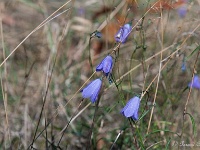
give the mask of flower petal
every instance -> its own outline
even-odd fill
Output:
[[[125,24],[123,30],[123,35],[121,41],[123,43],[125,43],[127,39],[128,35],[129,36],[131,29],[131,28],[130,24]]]
[[[112,62],[113,64],[112,59],[112,58],[109,54],[108,56],[106,56],[96,68],[96,71],[103,71],[106,76],[110,73],[112,68]]]
[[[193,84],[192,81],[188,84],[188,86],[193,88],[200,89],[200,81],[198,75],[195,75],[193,79]]]
[[[96,87],[91,96],[90,99],[92,103],[96,102],[98,95],[99,94],[102,82],[98,82],[96,85]]]
[[[107,56],[106,59],[103,64],[103,71],[107,76],[109,74],[112,68],[112,57],[111,56]]]
[[[96,86],[95,85],[94,82],[91,82],[91,83],[86,86],[88,87],[85,87],[82,91],[82,97],[85,98],[89,98],[91,96],[91,92],[95,89],[90,87]]]
[[[179,8],[177,9],[179,10],[177,10],[180,17],[183,18],[186,16],[187,11],[187,7],[184,5]]]
[[[103,61],[96,67],[96,71],[101,71],[103,68]]]
[[[121,111],[122,114],[126,117],[133,117],[134,120],[137,120],[138,118],[138,113],[140,102],[140,98],[136,96],[135,97],[129,100],[126,105]]]
[[[135,109],[135,112],[132,117],[134,120],[138,120],[138,115],[139,103],[138,105]]]
[[[102,82],[100,79],[97,79],[93,81],[86,86],[82,91],[82,96],[83,98],[87,98],[91,97],[94,92],[95,92],[96,88],[98,88],[99,84],[100,86]]]
[[[128,24],[130,23],[126,24],[122,27],[120,29],[115,36],[115,40],[118,42],[120,42],[125,43],[130,33],[132,28],[130,24]]]

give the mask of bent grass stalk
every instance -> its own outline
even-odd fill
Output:
[[[48,126],[52,123],[53,119],[55,119],[57,117],[59,109],[61,106],[58,106],[52,116],[49,122],[47,123],[46,124],[46,125],[42,131],[40,131],[40,133],[36,136],[36,131],[35,133],[34,138],[32,139],[34,139],[30,145],[29,146],[30,148],[35,141],[36,140],[41,136]],[[96,72],[96,70],[88,79],[75,93],[67,103],[63,106],[61,107],[66,107],[68,104],[77,94],[85,85],[94,75]],[[36,128],[36,130],[37,131],[40,120],[39,119],[38,124]],[[50,80],[49,81],[47,86],[49,86]],[[42,111],[43,109],[41,109],[41,113]],[[41,107],[43,108],[45,106]],[[89,106],[88,104],[87,106]],[[44,103],[43,104],[44,106]]]
[[[80,103],[78,107],[77,108],[77,109],[72,116],[67,124],[62,130],[59,134],[61,134],[61,137],[57,145],[58,147],[61,142],[65,132],[69,126],[76,113],[77,113],[80,107],[81,106],[84,99],[85,98],[83,98]],[[57,135],[56,137],[58,137]]]
[[[159,83],[160,81],[160,77],[162,65],[163,54],[161,50],[160,57],[160,62],[158,74],[156,86],[154,97],[153,104],[153,108],[151,110],[150,117],[147,129],[147,133],[146,133],[147,135],[150,129],[151,123],[151,122],[154,110],[155,107],[154,107],[157,95]],[[161,28],[161,49],[163,49],[163,31],[164,33],[163,28],[163,21],[162,10],[161,13],[161,18],[160,16],[161,20],[160,19]],[[159,36],[159,34],[157,35]],[[160,38],[157,38],[159,39],[160,39]]]
[[[56,17],[50,18],[54,15],[65,6],[69,4],[72,0],[70,0],[67,2],[59,8],[48,17],[41,23],[32,31],[15,47],[12,51],[3,61],[0,65],[1,68],[2,66],[9,58],[25,41],[35,32],[45,25],[47,23]],[[65,12],[69,10],[68,8]]]
[[[43,98],[42,108],[41,109],[38,122],[36,126],[36,127],[33,138],[32,142],[29,146],[28,149],[29,147],[33,148],[33,143],[35,142],[36,138],[37,131],[39,126],[42,115],[46,101],[46,98],[48,91],[52,76],[53,72],[55,66],[58,53],[59,49],[60,49],[60,45],[62,38],[61,39],[59,42],[58,47],[57,49],[55,58],[53,62],[53,66],[51,71],[50,76],[46,85],[46,89],[45,94]],[[36,26],[35,32],[38,28],[42,27],[45,23],[43,24],[42,22],[37,28]],[[29,36],[27,36],[21,43],[26,40]],[[62,35],[63,38],[65,33],[65,32],[63,32]],[[50,15],[51,17],[54,13],[55,15],[56,10],[52,15]],[[11,55],[14,50],[9,54]],[[60,7],[57,11],[62,8]],[[34,30],[31,32],[32,34],[34,31]],[[47,125],[45,121],[45,126]],[[46,126],[44,130],[46,131]],[[67,11],[69,10],[68,8]],[[49,17],[46,19],[47,20]],[[66,12],[65,10],[64,12]],[[53,18],[55,18],[54,16]],[[50,20],[52,20],[51,18]],[[45,22],[44,20],[43,22]],[[30,33],[29,35],[31,35]],[[8,56],[7,58],[9,58]],[[17,50],[17,47],[16,48]]]
[[[1,76],[0,74],[1,81],[2,93],[4,105],[5,113],[5,119],[6,121],[5,120],[6,124],[5,123],[6,135],[7,133],[9,143],[8,143],[10,146],[11,142],[10,131],[9,127],[8,114],[7,108],[8,102],[8,95],[7,91],[8,93],[7,80],[7,65],[5,62],[4,67],[4,71],[5,81],[3,84],[2,78],[3,76],[0,71]],[[1,39],[3,40],[1,40],[3,51],[3,59],[7,58],[6,57],[5,47],[4,43],[4,39],[3,28],[2,19],[0,16],[0,27]],[[5,147],[7,147],[7,137],[5,137],[6,141],[5,139]],[[1,9],[0,12],[1,14]]]

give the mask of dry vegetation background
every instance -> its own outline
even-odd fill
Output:
[[[190,144],[194,143],[196,145],[179,147],[181,149],[200,149],[200,118],[200,94],[198,89],[187,90],[187,85],[191,81],[193,73],[200,74],[200,62],[198,57],[200,48],[200,0],[189,0],[184,4],[187,8],[187,13],[185,17],[180,17],[177,11],[182,4],[174,0],[157,1],[153,0],[146,1],[140,0],[71,0],[0,0],[0,7],[1,41],[0,48],[0,77],[1,81],[0,92],[0,149],[67,149],[71,150],[80,149],[130,149],[178,149],[178,145],[174,146],[175,142],[184,142]],[[121,26],[130,21],[132,22],[133,29],[126,43],[121,45],[113,55],[115,61],[112,73],[118,86],[105,80],[102,88],[101,99],[98,108],[87,99],[81,103],[81,94],[79,89],[89,81],[101,75],[97,73],[93,74],[96,65],[110,52],[116,47],[114,36]],[[140,116],[144,115],[135,125],[131,124],[129,120],[119,113],[123,105],[122,101],[127,102],[132,96],[148,90],[142,99],[140,109]],[[102,38],[94,38],[90,40],[90,36],[96,29],[102,33]],[[90,51],[94,68],[92,70],[89,64],[88,57]],[[186,70],[182,72],[181,67],[184,62],[186,66]],[[188,113],[183,120],[184,107]],[[58,145],[63,132],[63,138]],[[151,119],[151,110],[154,111]],[[50,21],[46,20],[50,15]],[[151,125],[148,130],[149,121]]]

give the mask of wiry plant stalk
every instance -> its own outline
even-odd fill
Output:
[[[6,119],[5,123],[6,121],[5,129],[6,135],[9,137],[5,137],[6,141],[5,142],[5,148],[9,145],[11,144],[10,131],[9,127],[8,114],[7,105],[8,105],[7,101],[8,103],[8,95],[7,78],[8,74],[7,73],[7,65],[5,62],[4,67],[4,74],[3,76],[1,74],[1,82],[2,92],[4,104],[5,114],[5,121]],[[0,17],[0,25],[1,39],[3,40],[1,40],[3,51],[3,59],[7,58],[6,57],[6,55],[4,43],[3,28],[3,26],[1,16]],[[3,83],[2,79],[3,77],[4,75],[5,80]],[[0,13],[1,15],[1,11],[0,9]],[[7,140],[8,138],[8,142],[7,144]]]

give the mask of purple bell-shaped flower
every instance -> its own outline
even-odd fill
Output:
[[[101,79],[97,79],[91,82],[82,90],[81,89],[82,95],[82,97],[85,98],[90,98],[91,102],[93,103],[97,100],[98,96],[99,93],[101,88],[102,82],[102,80]]]
[[[113,61],[111,56],[109,55],[107,56],[106,56],[96,68],[96,71],[103,71],[103,72],[107,77],[110,72],[111,72],[112,68]]]
[[[128,23],[126,24],[122,27],[120,29],[115,36],[115,40],[118,42],[125,43],[130,33],[132,28],[131,26],[132,25]]]
[[[131,117],[132,117],[132,119],[136,121],[137,119],[138,121],[138,112],[140,104],[140,98],[136,96],[134,97],[128,101],[126,105],[121,111],[121,112],[124,116],[128,118]]]
[[[187,8],[186,5],[182,5],[184,6],[180,6],[177,10],[178,13],[181,18],[184,18],[185,17],[187,12]]]
[[[177,9],[178,15],[182,18],[184,18],[186,16],[187,10],[187,4],[188,0],[179,0],[179,2],[177,2],[181,4],[179,5],[178,5]]]
[[[193,88],[200,89],[200,81],[198,75],[194,75],[193,82],[191,81],[188,85],[188,86]]]

